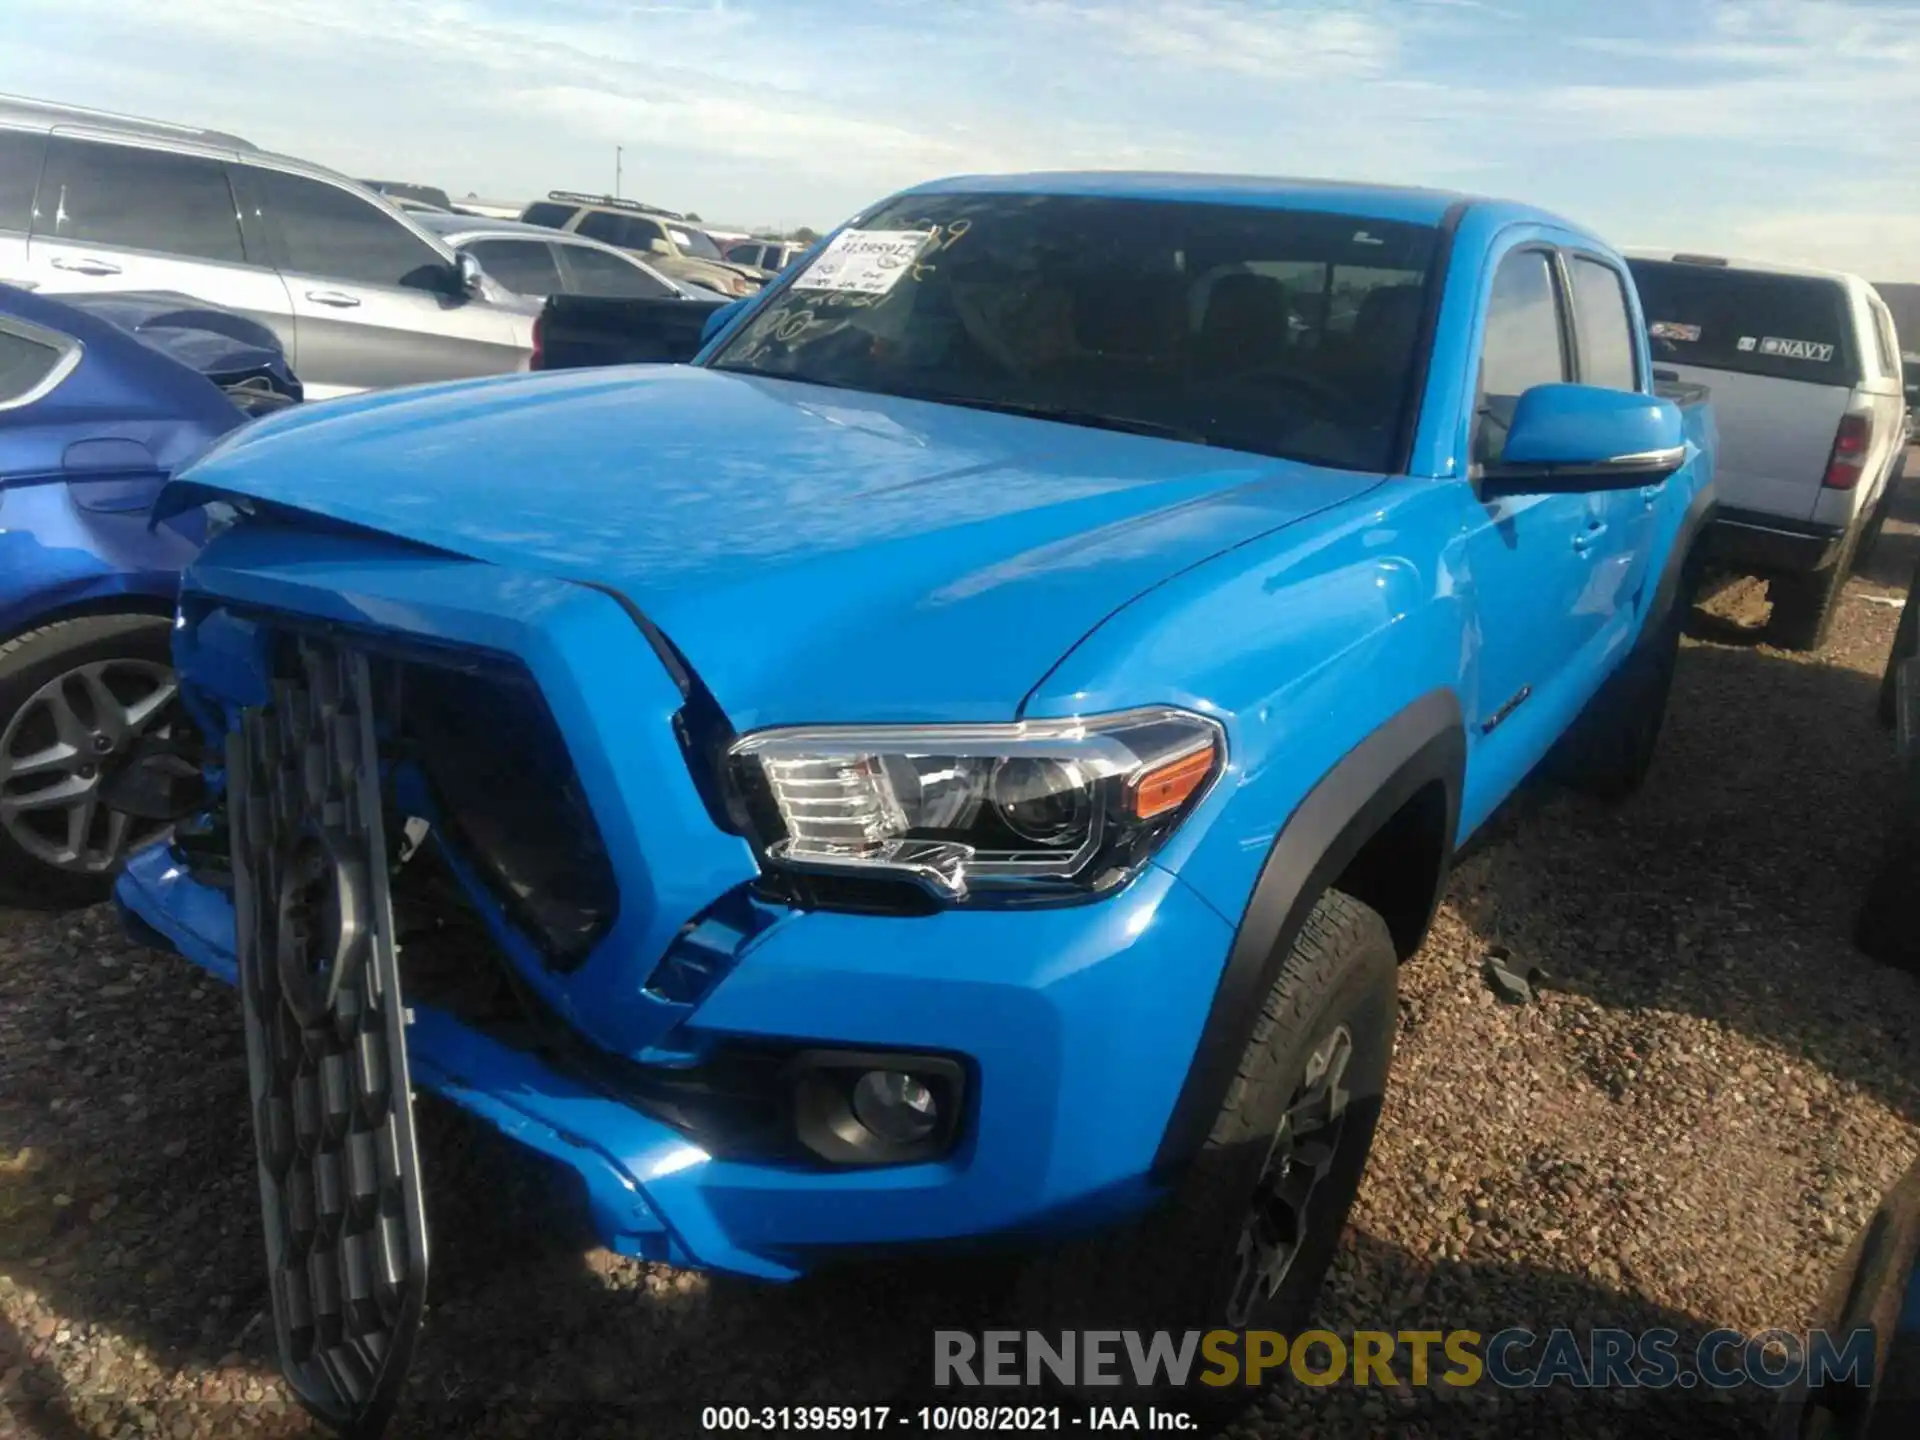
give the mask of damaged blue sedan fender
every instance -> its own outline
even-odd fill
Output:
[[[391,923],[375,907],[368,954],[396,952],[412,1075],[581,1175],[605,1242],[625,1253],[779,1279],[845,1254],[991,1238],[1033,1243],[1023,1324],[1079,1304],[1104,1324],[1289,1326],[1312,1302],[1364,1164],[1392,1050],[1397,964],[1419,948],[1456,849],[1539,766],[1606,796],[1633,789],[1654,757],[1697,531],[1711,504],[1711,411],[1657,394],[1635,291],[1616,252],[1566,220],[1501,202],[1364,186],[1146,175],[1037,175],[941,181],[875,205],[722,326],[693,364],[510,377],[388,392],[265,420],[204,458],[162,498],[163,509],[220,501],[219,532],[187,573],[175,651],[202,724],[246,764],[374,769],[384,812],[350,860],[389,877]],[[295,857],[318,819],[217,805],[131,864],[118,896],[139,932],[232,979],[236,920],[312,900]],[[275,1292],[290,1369],[315,1403],[361,1414],[373,1393],[321,1368],[302,1324],[354,1344],[412,1323],[395,1308],[337,1306],[281,1277]],[[298,1192],[329,1164],[328,1109],[294,1082],[284,1098],[305,1141],[262,1165],[270,1213],[339,1202]],[[312,982],[257,920],[244,927],[264,1026]],[[1151,1214],[1154,1288],[1102,1238]],[[263,890],[231,856],[280,866],[281,891]],[[348,716],[372,738],[327,741]]]

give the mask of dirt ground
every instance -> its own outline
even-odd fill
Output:
[[[1909,499],[1854,582],[1832,646],[1816,659],[1770,650],[1742,626],[1765,612],[1758,586],[1730,591],[1686,646],[1656,770],[1646,791],[1617,810],[1549,796],[1502,820],[1492,844],[1458,870],[1430,943],[1406,971],[1394,1083],[1372,1165],[1320,1313],[1332,1330],[1671,1326],[1687,1345],[1713,1328],[1803,1327],[1846,1244],[1920,1147],[1920,984],[1860,958],[1846,938],[1886,821],[1892,750],[1872,711],[1902,588],[1920,554],[1920,505]],[[0,911],[0,1437],[200,1437],[311,1432],[276,1380],[263,1283],[237,1003],[191,967],[127,943],[105,910],[58,918]],[[776,1289],[631,1264],[587,1248],[564,1185],[502,1140],[423,1100],[426,1173],[435,1239],[433,1304],[396,1436],[695,1435],[702,1405],[884,1403],[927,1375],[932,1328],[964,1322],[949,1291],[919,1270],[860,1271]],[[1236,1437],[1758,1435],[1766,1396],[1628,1392],[1294,1388],[1274,1392],[1234,1427]],[[1499,1004],[1481,977],[1480,958],[1495,943],[1547,976],[1533,1004]]]

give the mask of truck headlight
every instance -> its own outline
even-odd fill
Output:
[[[1204,794],[1227,762],[1224,730],[1215,720],[1182,709],[1160,707],[1104,716],[995,725],[789,728],[757,732],[735,742],[729,753],[752,810],[765,817],[758,840],[769,865],[794,870],[911,880],[945,901],[959,901],[974,892],[1099,893],[1128,880]]]

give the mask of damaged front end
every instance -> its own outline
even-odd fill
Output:
[[[628,617],[594,591],[418,553],[399,584],[452,603],[408,632],[373,623],[365,593],[307,607],[290,591],[247,601],[251,561],[274,547],[266,524],[228,535],[190,579],[176,627],[176,653],[203,774],[188,785],[189,746],[152,756],[126,783],[176,828],[170,842],[136,858],[120,888],[123,911],[145,937],[230,972],[242,995],[273,1308],[284,1370],[294,1390],[327,1423],[356,1434],[380,1429],[397,1395],[424,1303],[428,1230],[412,1131],[411,1089],[417,1079],[583,1173],[600,1232],[630,1254],[685,1263],[695,1255],[639,1194],[632,1178],[721,1156],[793,1157],[785,1053],[751,1045],[676,1045],[672,1032],[775,913],[748,896],[753,865],[719,834],[693,884],[712,888],[694,905],[688,886],[648,875],[623,822],[611,846],[580,768],[524,655],[544,652],[518,608],[538,591],[536,611],[626,627],[616,656],[652,658]],[[639,683],[634,723],[679,750],[704,739],[673,676],[659,669]],[[682,752],[647,783],[663,798],[677,769],[680,807],[705,807]],[[368,540],[320,531],[302,538],[305,550],[365,559]],[[639,776],[607,774],[608,757],[587,756],[613,801]],[[445,643],[441,625],[500,645]],[[597,1112],[612,1104],[633,1123],[611,1128]],[[626,885],[616,875],[615,846],[627,849]]]

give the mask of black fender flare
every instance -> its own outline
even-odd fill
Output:
[[[1679,603],[1684,603],[1683,592],[1703,553],[1699,544],[1718,509],[1717,488],[1711,481],[1696,492],[1683,516],[1665,561],[1642,627],[1642,635],[1656,634]]]
[[[1421,928],[1429,922],[1446,884],[1464,784],[1466,738],[1460,703],[1452,690],[1441,688],[1422,695],[1361,741],[1324,775],[1289,817],[1269,851],[1233,941],[1192,1060],[1152,1164],[1151,1176],[1163,1180],[1186,1165],[1205,1143],[1251,1036],[1262,1004],[1313,907],[1380,827],[1426,786],[1439,781],[1446,792],[1445,846]]]

